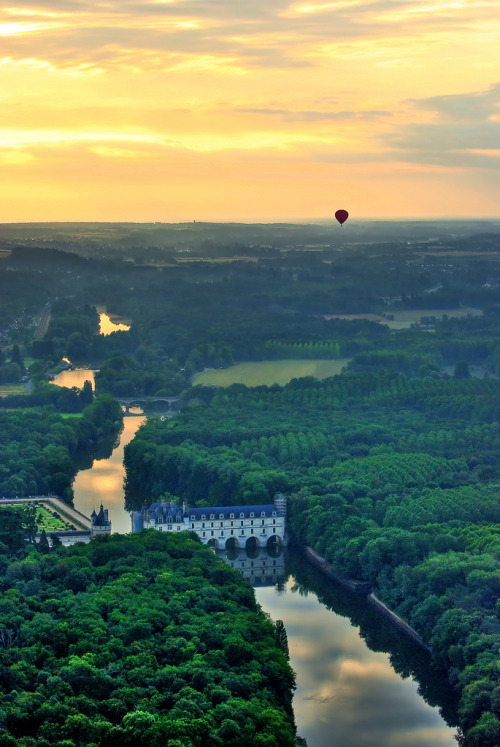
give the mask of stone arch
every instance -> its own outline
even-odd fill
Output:
[[[216,550],[219,550],[219,543],[217,539],[216,538],[212,538],[208,540],[207,544],[210,548],[211,547]]]
[[[282,538],[278,535],[273,535],[266,541],[266,548],[269,552],[269,550],[277,550],[283,548],[283,542]]]
[[[227,539],[225,543],[225,549],[227,550],[240,549],[241,547],[237,537],[233,536]]]
[[[254,535],[248,537],[245,544],[245,549],[249,552],[253,552],[251,551],[258,550],[261,546],[260,541],[258,537]]]

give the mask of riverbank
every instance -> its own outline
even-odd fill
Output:
[[[370,604],[402,631],[428,652],[432,653],[431,649],[428,645],[414,629],[407,623],[386,606],[383,602],[376,597],[369,582],[353,580],[343,577],[336,572],[328,561],[313,550],[309,545],[304,548],[306,556],[310,562],[327,576],[349,590],[359,594],[366,595],[367,602]]]

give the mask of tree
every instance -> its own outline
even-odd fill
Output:
[[[468,364],[466,360],[461,360],[456,363],[454,371],[454,375],[453,375],[455,379],[466,379],[470,378],[470,373]]]

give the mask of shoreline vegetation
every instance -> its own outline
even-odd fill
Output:
[[[414,640],[428,652],[431,653],[431,648],[412,627],[397,615],[378,599],[371,589],[371,585],[364,581],[358,581],[344,577],[336,572],[334,568],[323,558],[310,547],[307,546],[302,548],[309,561],[325,575],[349,590],[365,596],[368,603],[375,607],[380,613],[389,619],[391,623],[397,627]]]
[[[77,466],[112,448],[122,417],[113,398],[179,397],[183,409],[173,420],[150,419],[125,450],[127,509],[168,495],[202,505],[265,504],[276,491],[288,495],[290,525],[302,545],[311,547],[343,577],[360,579],[372,585],[377,597],[430,643],[434,665],[449,672],[450,683],[460,695],[459,717],[466,747],[493,747],[500,743],[500,673],[498,669],[500,513],[498,505],[500,422],[500,231],[493,221],[353,222],[348,230],[333,232],[331,225],[157,224],[0,225],[0,385],[15,388],[0,400],[1,495],[24,495],[55,492],[71,503],[71,484]],[[195,371],[230,369],[238,360],[279,367],[285,359],[307,363],[348,359],[342,371],[324,379],[293,376],[287,384],[245,386],[245,378],[222,388],[189,384]],[[94,393],[90,384],[81,391],[52,387],[46,381],[61,360],[98,363]],[[105,306],[112,319],[130,320],[130,327],[101,336],[96,302]],[[30,376],[30,393],[15,393],[23,378]],[[36,335],[44,311],[48,328]]]

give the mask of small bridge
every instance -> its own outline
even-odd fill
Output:
[[[145,405],[153,405],[159,403],[168,404],[169,409],[171,409],[173,403],[179,400],[179,397],[164,397],[150,396],[152,397],[145,396],[127,397],[115,396],[115,398],[124,409],[125,413],[130,414],[130,408],[136,406],[144,408]]]

